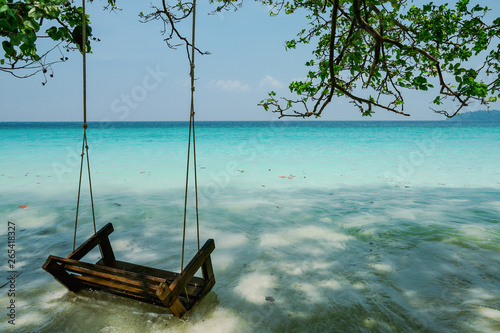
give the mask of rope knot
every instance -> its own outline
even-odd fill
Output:
[[[82,127],[85,129],[89,128],[88,127],[88,124],[86,123],[84,123]]]

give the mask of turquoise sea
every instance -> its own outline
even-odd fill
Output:
[[[15,281],[15,296],[9,293],[9,284],[0,288],[1,332],[438,332],[500,332],[500,123],[432,122],[383,122],[271,121],[267,122],[199,122],[196,127],[201,233],[202,241],[214,237],[216,248],[212,256],[217,283],[210,294],[180,321],[165,309],[99,292],[70,293],[41,268],[48,255],[66,256],[72,249],[83,128],[80,123],[0,123],[0,236],[3,285],[13,269],[20,274]],[[88,136],[97,224],[98,228],[111,221],[116,229],[110,236],[117,259],[178,272],[180,266],[188,124],[184,122],[165,122],[89,123]],[[77,243],[82,242],[93,233],[87,185],[83,186]],[[187,258],[195,253],[196,236],[192,190],[189,199]],[[8,225],[15,225],[15,267],[8,267]],[[8,324],[11,301],[15,301],[15,325]],[[89,261],[97,261],[98,255],[91,252]]]

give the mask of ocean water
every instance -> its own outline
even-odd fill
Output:
[[[98,292],[70,293],[41,268],[48,255],[66,256],[72,249],[82,134],[81,123],[0,123],[0,236],[3,284],[7,282],[12,268],[8,266],[8,227],[15,225],[15,271],[22,274],[15,279],[15,296],[9,292],[9,283],[0,289],[1,331],[12,332],[496,332],[500,331],[500,123],[426,122],[313,122],[274,121],[270,122],[197,122],[197,143],[201,239],[215,238],[216,248],[212,255],[216,284],[208,296],[181,320],[172,316],[166,309]],[[112,222],[115,230],[110,237],[117,259],[179,272],[180,266],[188,123],[169,123],[90,123],[88,135],[97,226]],[[82,242],[93,233],[87,186],[83,185],[77,244]],[[195,254],[195,233],[192,190],[189,196],[187,258]],[[9,324],[10,303],[15,300],[15,325]],[[99,255],[90,252],[88,261],[96,261]]]

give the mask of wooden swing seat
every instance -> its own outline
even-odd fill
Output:
[[[166,307],[176,316],[180,318],[208,293],[215,284],[215,280],[210,255],[215,248],[214,239],[209,239],[197,253],[180,274],[172,272],[129,263],[116,260],[108,236],[114,230],[112,224],[108,223],[73,252],[64,258],[50,255],[42,267],[69,290],[75,292],[84,289],[100,290],[141,301]],[[100,249],[102,258],[95,264],[79,261],[97,245]],[[203,278],[194,276],[201,267]]]

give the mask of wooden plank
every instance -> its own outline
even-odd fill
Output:
[[[169,309],[172,313],[174,315],[179,318],[181,318],[187,311],[187,310],[178,297],[174,302],[169,308]]]
[[[159,301],[157,297],[150,297],[150,295],[143,295],[145,296],[141,295],[140,296],[136,294],[128,293],[122,290],[116,290],[112,288],[101,289],[97,288],[92,288],[94,289],[98,289],[102,292],[104,292],[123,297],[146,303],[165,308],[164,304]]]
[[[140,281],[132,279],[128,277],[115,275],[87,269],[71,265],[65,265],[65,269],[71,272],[80,274],[84,276],[95,276],[104,279],[111,280],[123,283],[130,285],[135,286],[143,290],[153,293],[155,293],[158,288],[159,284],[151,281],[147,282],[148,281]]]
[[[167,291],[165,287],[163,292],[159,291],[158,296],[163,303],[168,305],[173,304],[174,300],[178,297],[185,287],[193,277],[215,248],[215,244],[213,239],[209,239],[200,250],[187,265],[184,270],[172,283],[169,287],[170,291]]]
[[[213,278],[211,279],[206,281],[206,282],[204,286],[196,296],[190,297],[190,301],[186,306],[187,311],[188,311],[204,298],[212,288],[215,284],[215,279]]]
[[[149,290],[152,285],[156,290],[159,283],[166,282],[167,280],[163,278],[122,269],[83,262],[71,259],[51,256],[53,259],[60,263],[62,268],[82,274],[99,276],[104,279],[114,280],[144,288]],[[197,284],[189,284],[186,288],[190,297],[199,293],[204,283],[203,280],[198,278],[195,282]],[[143,271],[146,267],[123,262],[119,262],[119,266],[125,266],[132,269],[136,266],[139,266],[139,270]],[[160,272],[167,275],[172,275],[176,273],[154,269],[150,269],[149,272],[157,273]],[[184,290],[181,292],[181,296],[185,296]]]
[[[101,272],[83,268],[76,266],[67,264],[63,266],[68,271],[84,275],[85,276],[95,276],[106,280],[119,282],[134,286],[154,295],[158,289],[160,283],[153,281],[145,279],[138,280],[130,277],[131,276],[118,276],[113,274],[105,273],[101,273]],[[203,284],[195,286],[193,285],[188,285],[184,291],[179,296],[187,297],[185,291],[187,291],[190,298],[195,298],[202,292]]]
[[[135,299],[144,302],[157,305],[164,306],[162,303],[160,303],[155,295],[150,293],[137,291],[125,290],[121,288],[116,288],[108,286],[104,286],[98,281],[91,279],[85,279],[84,277],[75,275],[75,279],[85,287],[92,290],[98,290],[104,292],[108,292],[117,295]]]
[[[81,267],[92,270],[110,274],[118,276],[129,276],[132,278],[136,279],[136,278],[148,280],[155,281],[159,283],[165,281],[165,279],[157,277],[125,270],[99,265],[83,262],[76,260],[66,258],[56,257],[52,257],[56,260],[61,263]]]
[[[80,284],[73,280],[69,274],[57,263],[57,257],[49,256],[42,268],[49,273],[60,283],[64,286],[70,291],[76,292],[82,288],[81,284]]]
[[[121,261],[116,260],[109,266],[115,268],[147,275],[149,276],[153,276],[165,279],[170,284],[180,275],[177,273],[165,270],[139,265]],[[197,277],[193,277],[188,285],[196,286],[200,286],[204,284],[204,279]],[[101,260],[97,262],[97,265],[103,264]],[[164,280],[159,282],[165,282]]]
[[[115,258],[109,239],[107,235],[101,239],[101,243],[99,245],[102,258],[103,262],[107,265],[111,264],[114,260],[115,262]]]
[[[88,276],[72,275],[73,278],[84,283],[90,283],[97,286],[101,289],[112,288],[125,291],[131,293],[141,295],[139,294],[144,294],[144,290],[130,285],[118,282],[113,281],[108,279],[103,279],[98,277],[92,276]],[[155,294],[150,294],[152,299]]]
[[[207,280],[205,285],[203,289],[201,290],[200,295],[198,301],[202,299],[213,287],[215,284],[215,278],[213,277],[209,280]]]
[[[171,294],[171,290],[167,284],[163,283],[161,283],[157,292],[157,295],[165,295],[164,299],[169,299],[169,303],[164,302],[160,297],[158,297],[163,304],[177,317],[181,318],[187,311],[186,307],[182,303],[179,299],[179,297],[172,298],[173,297],[167,297]],[[173,300],[171,302],[170,300],[171,298]]]
[[[95,234],[92,236],[75,250],[65,257],[69,259],[79,260],[89,252],[95,247],[100,244],[103,238],[108,236],[114,230],[112,224],[108,223]]]
[[[214,278],[213,265],[212,267],[211,257],[209,256],[202,265],[202,271],[203,279],[205,280],[209,280],[213,278]]]
[[[118,269],[133,272],[144,275],[157,277],[159,282],[164,282],[164,280],[173,280],[180,274],[172,272],[140,265],[135,264],[116,260],[115,261],[106,266]],[[104,264],[102,260],[98,260],[97,265]]]
[[[90,281],[85,281],[85,287],[90,289],[97,290],[119,296],[124,297],[138,301],[158,306],[165,308],[165,305],[155,296],[157,295],[152,295],[148,293],[137,293],[139,292],[132,293],[121,289],[117,289],[110,287],[103,288],[103,285],[95,284]],[[185,297],[179,297],[183,305],[184,303]]]

